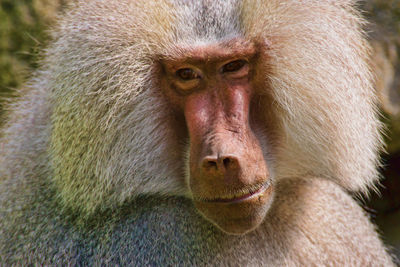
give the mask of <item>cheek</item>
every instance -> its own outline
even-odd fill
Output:
[[[266,161],[267,161],[270,172],[274,172],[274,163],[276,156],[279,151],[278,149],[281,145],[283,141],[284,135],[281,133],[283,132],[282,125],[279,120],[278,111],[276,106],[272,100],[272,97],[264,94],[265,95],[255,95],[252,99],[250,110],[249,120],[250,126],[260,143]]]

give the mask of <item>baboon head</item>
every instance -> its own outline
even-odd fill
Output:
[[[253,229],[261,223],[274,199],[274,185],[283,178],[312,176],[333,180],[349,190],[364,191],[376,180],[376,153],[380,146],[379,129],[373,102],[374,97],[367,62],[368,47],[361,34],[359,17],[349,1],[285,1],[237,1],[95,1],[81,1],[60,24],[53,46],[49,48],[46,90],[50,91],[52,117],[49,129],[52,178],[61,203],[86,218],[98,210],[115,208],[139,195],[185,196],[191,198],[200,212],[225,232],[241,234]]]

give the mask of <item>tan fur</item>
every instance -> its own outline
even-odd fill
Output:
[[[29,92],[15,106],[0,143],[0,175],[6,179],[0,187],[0,260],[9,263],[32,263],[133,264],[144,265],[193,264],[197,265],[216,264],[269,265],[273,266],[320,265],[388,266],[392,263],[373,227],[356,203],[342,189],[365,193],[377,180],[378,152],[381,148],[380,127],[375,108],[375,98],[367,63],[369,50],[360,27],[363,22],[350,0],[262,1],[129,1],[91,0],[78,2],[62,20],[54,34],[54,42],[48,49],[42,68],[31,83]],[[180,53],[180,48],[222,42],[240,36],[264,44],[265,92],[272,100],[273,105],[265,106],[266,113],[278,114],[277,130],[280,137],[277,153],[270,155],[274,176],[279,188],[273,205],[263,225],[254,233],[240,237],[224,236],[198,216],[184,197],[191,198],[187,185],[187,141],[177,138],[169,106],[158,89],[155,75],[159,58],[172,58]],[[262,140],[266,152],[271,140]],[[142,200],[143,196],[159,196]]]

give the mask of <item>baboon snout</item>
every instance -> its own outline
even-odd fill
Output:
[[[203,151],[199,153],[191,153],[191,162],[199,162],[191,165],[190,187],[193,194],[195,204],[199,211],[208,219],[225,232],[233,234],[243,234],[257,227],[262,221],[269,207],[273,190],[270,181],[267,165],[262,153],[261,147],[256,144],[254,140],[244,138],[243,136],[230,136],[228,143],[222,138],[214,138],[212,143],[203,143],[197,151]],[[209,153],[204,153],[204,151],[213,151]]]

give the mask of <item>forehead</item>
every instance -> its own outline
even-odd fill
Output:
[[[173,3],[175,23],[174,24],[173,30],[175,34],[176,42],[187,43],[193,45],[194,43],[205,42],[217,42],[242,36],[241,23],[241,0],[235,0],[214,1],[208,0],[175,0]]]
[[[208,63],[221,61],[230,60],[237,58],[247,58],[249,61],[257,52],[257,46],[255,42],[248,41],[238,38],[233,39],[222,42],[206,44],[200,44],[196,46],[177,47],[174,53],[164,56],[162,61],[168,65],[174,65],[184,63]]]

